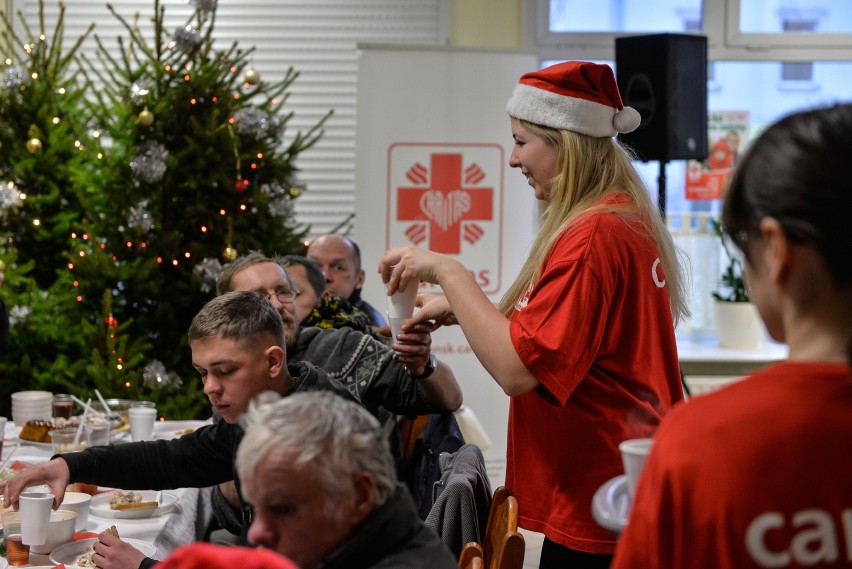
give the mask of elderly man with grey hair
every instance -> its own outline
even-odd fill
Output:
[[[454,569],[458,562],[439,538],[420,521],[407,489],[396,481],[394,463],[385,434],[376,418],[359,405],[330,393],[306,392],[282,398],[273,393],[263,394],[253,403],[243,420],[245,433],[237,453],[236,465],[246,499],[254,508],[255,516],[248,533],[249,541],[287,556],[304,569],[395,567],[434,569]]]

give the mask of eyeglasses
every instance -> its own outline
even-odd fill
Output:
[[[285,289],[280,289],[270,292],[258,291],[258,294],[265,297],[271,301],[273,296],[277,299],[279,303],[284,304],[292,303],[301,293],[297,290]]]

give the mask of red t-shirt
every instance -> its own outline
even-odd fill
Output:
[[[615,543],[612,535],[593,520],[591,510],[592,495],[601,485],[623,472],[618,444],[625,439],[651,436],[661,416],[677,401],[683,399],[671,311],[656,244],[612,212],[589,214],[560,237],[545,263],[544,272],[511,316],[511,341],[524,364],[541,384],[536,390],[510,400],[506,484],[519,499],[521,527],[543,533],[552,541],[574,549],[595,553],[612,553]]]
[[[688,568],[852,567],[852,371],[848,365],[790,362],[773,365],[747,379],[718,391],[692,399],[666,417],[656,435],[654,448],[643,470],[628,525],[619,542],[613,569],[656,568]]]

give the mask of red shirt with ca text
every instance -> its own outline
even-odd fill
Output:
[[[612,569],[787,568],[852,568],[852,370],[845,364],[786,362],[768,367],[749,378],[718,391],[692,399],[665,417],[656,435],[653,450],[644,467],[628,523],[619,541]]]
[[[616,544],[612,535],[593,520],[591,510],[592,496],[599,487],[623,471],[618,444],[624,440],[652,435],[662,415],[683,398],[669,298],[655,242],[614,212],[598,211],[581,218],[558,239],[547,259],[540,278],[517,305],[510,322],[511,340],[521,360],[540,383],[539,388],[510,400],[506,484],[519,500],[520,527],[542,533],[553,541],[570,548],[591,553],[612,553]],[[615,205],[624,197],[607,200]]]

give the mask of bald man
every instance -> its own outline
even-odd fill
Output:
[[[365,277],[365,272],[362,267],[360,250],[355,242],[344,236],[333,234],[328,234],[316,238],[310,244],[307,250],[306,257],[319,265],[326,280],[328,290],[334,294],[349,301],[368,316],[373,326],[386,326],[387,322],[381,312],[361,298],[361,292]]]

